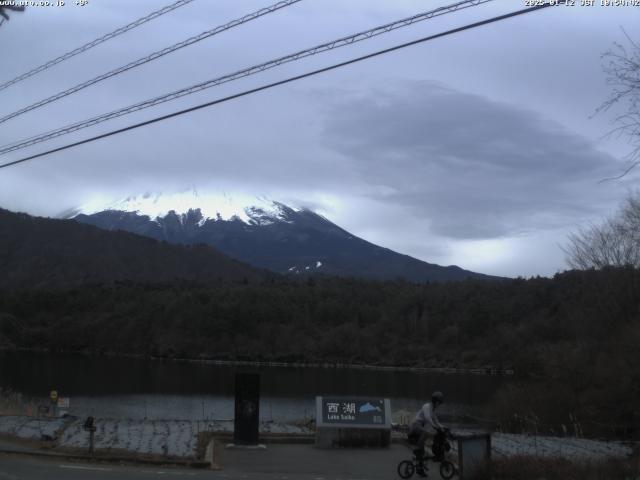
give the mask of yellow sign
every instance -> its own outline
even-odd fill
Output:
[[[58,397],[58,394],[56,390],[52,390],[50,393],[50,397],[52,401],[56,401]]]

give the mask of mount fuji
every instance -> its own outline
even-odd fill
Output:
[[[465,270],[455,266],[445,267],[425,262],[373,244],[355,236],[310,209],[294,207],[263,197],[221,194],[199,194],[195,191],[177,194],[149,194],[131,197],[113,204],[91,203],[62,216],[107,230],[122,230],[176,244],[206,244],[214,247],[226,255],[259,268],[264,268],[278,273],[296,275],[321,274],[385,280],[401,278],[417,282],[462,280],[467,278],[490,279],[498,278]]]

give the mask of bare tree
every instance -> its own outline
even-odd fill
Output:
[[[640,163],[640,108],[640,45],[632,40],[623,30],[628,42],[627,46],[617,43],[603,55],[603,69],[607,76],[607,83],[612,86],[612,91],[608,99],[597,109],[597,113],[609,110],[615,105],[622,105],[621,112],[614,119],[615,127],[610,134],[618,136],[627,136],[633,148],[628,157],[631,164],[618,178],[623,177]]]
[[[565,250],[569,266],[576,269],[600,269],[607,266],[627,266],[640,267],[640,192],[629,196],[617,214],[598,225],[592,225],[577,232],[569,235],[569,243]]]

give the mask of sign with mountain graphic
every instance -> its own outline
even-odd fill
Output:
[[[380,398],[329,397],[317,397],[318,424],[331,425],[337,424],[353,426],[386,427],[389,418],[389,400]]]

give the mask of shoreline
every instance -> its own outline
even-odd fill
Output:
[[[156,361],[166,361],[184,363],[196,363],[219,366],[254,367],[299,368],[347,369],[354,370],[387,371],[398,372],[427,373],[451,375],[513,376],[516,372],[512,369],[504,369],[487,366],[472,368],[446,367],[417,367],[386,365],[377,365],[336,362],[292,362],[245,360],[229,360],[210,358],[186,358],[146,355],[142,354],[106,352],[102,353],[82,351],[52,351],[47,349],[27,348],[12,348],[0,347],[0,353],[5,353],[19,352],[39,354],[56,354],[101,357],[133,358]]]

